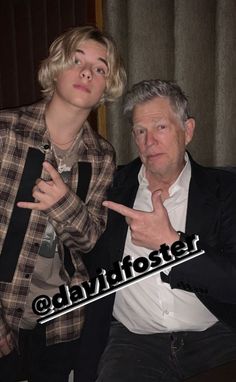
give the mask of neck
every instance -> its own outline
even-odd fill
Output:
[[[166,181],[162,179],[156,179],[156,177],[150,176],[149,177],[147,173],[147,179],[149,183],[149,188],[151,192],[154,192],[156,190],[161,190],[162,192],[162,199],[164,200],[168,198],[169,196],[169,189],[170,187],[174,182],[167,180]]]
[[[46,125],[50,135],[50,139],[54,144],[63,149],[68,149],[72,144],[81,129],[89,114],[90,110],[83,110],[76,108],[72,105],[65,105],[62,101],[60,104],[60,100],[53,97],[48,105],[45,113],[45,117]]]
[[[183,166],[173,173],[164,175],[162,174],[153,173],[147,170],[146,171],[146,177],[149,183],[149,188],[151,192],[152,192],[159,189],[162,190],[162,199],[164,200],[169,197],[169,189],[172,184],[176,181],[184,167],[185,163],[184,162]]]

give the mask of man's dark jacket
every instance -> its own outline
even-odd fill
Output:
[[[205,253],[180,265],[173,267],[169,274],[169,282],[171,287],[193,292],[206,307],[220,320],[236,328],[236,175],[230,172],[212,168],[206,168],[199,165],[190,158],[192,171],[189,192],[185,234],[198,234],[200,239],[198,247],[205,250]],[[97,362],[107,340],[114,299],[114,293],[91,304],[87,305],[87,321],[81,339],[81,354],[78,359],[81,366],[79,382],[88,382],[93,380]],[[96,268],[112,269],[113,262],[122,259],[128,226],[123,216],[110,210],[108,220],[107,228],[91,253],[86,255],[84,259],[92,277],[97,275]],[[109,199],[132,208],[138,188],[138,175],[141,164],[141,160],[137,159],[116,172],[113,185],[109,193]],[[88,376],[88,368],[91,372],[91,380]],[[83,372],[86,376],[83,380]]]

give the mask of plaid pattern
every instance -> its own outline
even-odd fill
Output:
[[[79,161],[90,162],[92,167],[92,175],[86,200],[84,204],[75,193],[77,188],[79,177],[77,165],[73,166],[71,179],[70,190],[62,199],[51,208],[44,212],[32,211],[17,265],[12,282],[0,282],[0,338],[12,329],[17,339],[18,330],[36,261],[38,251],[48,219],[51,219],[59,240],[59,252],[63,263],[63,243],[69,248],[72,255],[72,260],[76,270],[71,280],[63,266],[61,271],[68,285],[77,285],[88,278],[87,272],[79,254],[90,251],[105,228],[106,222],[106,210],[101,204],[106,197],[106,191],[111,182],[114,169],[114,150],[109,143],[93,131],[87,122],[83,126],[82,137],[78,143]],[[33,105],[12,110],[2,111],[0,117],[0,254],[2,249],[12,212],[15,199],[23,171],[28,150],[30,147],[41,149],[43,145],[48,144],[46,129],[44,119],[45,108],[47,99]],[[84,318],[84,309],[78,309],[51,321],[47,326],[47,345],[75,339],[79,337]],[[45,160],[55,164],[55,159],[51,150],[47,150]],[[43,171],[41,177],[46,179],[47,175]]]

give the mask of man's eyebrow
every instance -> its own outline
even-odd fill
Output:
[[[98,61],[99,60],[104,63],[107,67],[108,69],[108,64],[107,60],[101,57],[98,57]],[[76,49],[75,51],[84,55],[85,55],[85,52],[84,51],[80,49]]]
[[[139,124],[132,124],[131,127],[132,131],[134,129],[140,128],[143,129],[144,127],[144,129],[146,128]]]

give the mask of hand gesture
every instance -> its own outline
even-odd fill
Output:
[[[141,211],[129,208],[123,205],[114,202],[108,201],[103,202],[103,205],[114,211],[115,211],[126,217],[126,221],[130,228],[131,232],[131,239],[133,244],[153,250],[157,250],[160,246],[160,245],[165,243],[170,245],[175,241],[179,240],[179,236],[172,226],[169,219],[167,211],[162,202],[161,197],[161,190],[153,191],[152,197],[153,211],[149,212]]]
[[[17,205],[18,207],[41,211],[48,210],[46,209],[50,208],[62,198],[68,192],[68,188],[55,168],[48,162],[44,162],[43,167],[49,175],[51,179],[50,181],[46,181],[41,179],[37,179],[36,184],[33,189],[32,194],[35,199],[35,202],[18,202]]]

